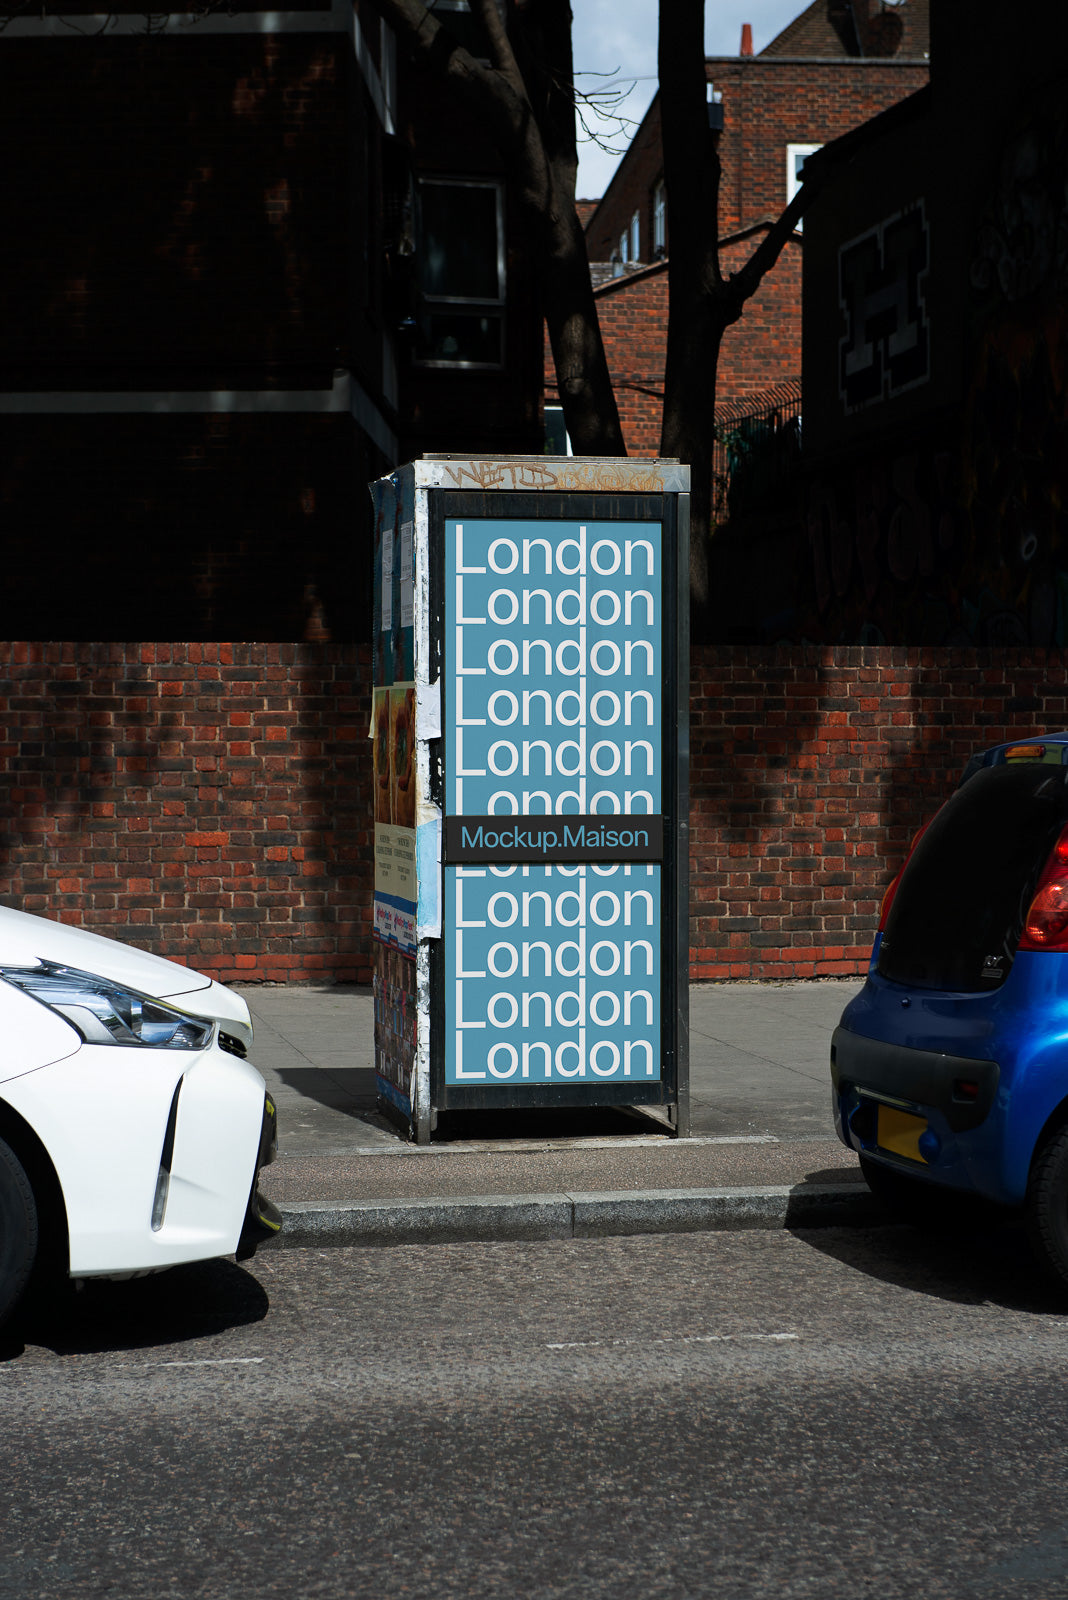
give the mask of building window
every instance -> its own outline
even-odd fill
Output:
[[[652,238],[654,259],[660,259],[666,254],[667,240],[667,213],[666,190],[664,182],[660,180],[654,189],[652,207],[652,223],[653,227]]]
[[[931,250],[925,203],[920,201],[839,247],[839,301],[847,333],[839,342],[839,392],[847,415],[894,397],[930,381],[930,335],[926,296]]]
[[[545,454],[553,456],[573,456],[573,448],[565,426],[563,406],[546,404],[544,408],[545,438]]]
[[[821,148],[821,144],[803,143],[792,143],[787,145],[786,205],[791,202],[801,185],[804,164],[807,158]],[[795,225],[798,232],[802,231],[802,218]]]
[[[630,258],[629,253],[629,228],[621,234],[618,245],[616,254],[621,265],[627,264]]]
[[[397,107],[396,94],[396,38],[390,26],[381,20],[379,58],[383,97],[387,113],[387,132],[393,133],[396,126]]]
[[[636,210],[632,217],[630,227],[630,259],[636,263],[641,260],[640,236],[640,213]]]
[[[420,299],[416,358],[423,365],[459,367],[500,368],[504,363],[505,253],[502,185],[492,180],[421,179],[418,188],[418,251]]]

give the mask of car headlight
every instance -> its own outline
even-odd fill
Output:
[[[171,1006],[109,980],[79,970],[46,962],[34,968],[0,967],[0,977],[23,990],[73,1024],[87,1043],[200,1051],[209,1045],[215,1023],[192,1017]]]

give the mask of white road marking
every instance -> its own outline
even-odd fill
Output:
[[[770,1333],[750,1333],[660,1337],[649,1339],[623,1339],[576,1341],[547,1343],[546,1348],[554,1350],[589,1348],[611,1348],[636,1345],[643,1347],[652,1345],[689,1344],[747,1341],[785,1342],[799,1340],[801,1335],[790,1332],[774,1332]]]
[[[220,1366],[265,1364],[266,1358],[260,1357],[252,1358],[209,1358],[139,1363],[141,1367],[152,1368],[209,1367]]]

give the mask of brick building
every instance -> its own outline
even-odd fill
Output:
[[[928,77],[928,0],[905,0],[891,6],[880,0],[815,0],[759,54],[706,60],[710,120],[720,128],[720,225],[725,273],[745,261],[796,190],[803,160],[821,146],[920,88]],[[666,256],[671,242],[663,180],[659,96],[653,102],[585,230],[594,273],[598,310],[629,450],[655,450],[659,441],[667,315]],[[753,411],[781,404],[785,385],[794,394],[801,375],[801,235],[799,231],[787,244],[777,264],[722,345],[716,400],[734,410],[743,399]]]

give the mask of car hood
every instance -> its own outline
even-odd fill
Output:
[[[212,981],[209,977],[173,962],[106,937],[0,905],[0,965],[31,965],[36,961],[50,961],[109,978],[156,998],[165,998],[189,994],[211,987]]]

